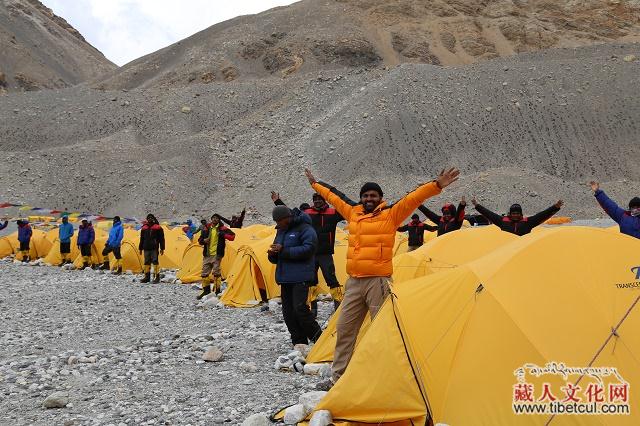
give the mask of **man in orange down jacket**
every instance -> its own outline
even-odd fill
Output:
[[[423,184],[396,203],[390,205],[383,201],[383,191],[377,183],[369,182],[364,184],[360,191],[360,203],[355,203],[333,187],[325,183],[317,181],[309,170],[304,171],[313,189],[338,211],[348,222],[349,239],[348,243],[347,266],[348,279],[345,285],[346,290],[342,304],[342,311],[337,324],[337,338],[331,378],[317,384],[316,389],[329,390],[346,370],[352,355],[360,328],[368,311],[373,319],[389,293],[389,286],[393,269],[392,261],[396,230],[413,211],[427,199],[439,194],[441,190],[458,179],[459,172],[455,167],[440,173],[436,180]]]

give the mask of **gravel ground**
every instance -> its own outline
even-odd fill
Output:
[[[0,302],[3,330],[0,343],[0,423],[16,425],[59,425],[220,424],[239,424],[251,414],[260,412],[271,413],[279,408],[296,402],[300,394],[312,390],[319,378],[274,370],[274,361],[292,351],[280,309],[262,312],[258,309],[238,309],[202,306],[195,301],[196,292],[193,287],[167,284],[145,285],[135,282],[132,276],[118,277],[93,271],[70,271],[49,267],[24,265],[0,260]],[[43,407],[44,400],[58,391],[69,396],[66,408],[48,409]],[[203,362],[202,357],[206,349],[214,345],[225,354],[220,362]],[[320,320],[325,321],[332,311],[331,303],[320,303]]]

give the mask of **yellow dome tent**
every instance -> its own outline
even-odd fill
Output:
[[[228,306],[241,307],[254,307],[262,300],[260,289],[266,294],[267,299],[272,299],[280,296],[280,288],[275,281],[275,266],[268,261],[267,251],[275,236],[275,229],[271,228],[271,234],[266,237],[251,244],[245,245],[238,250],[237,257],[227,277],[227,288],[221,298],[221,302]],[[334,256],[337,277],[340,282],[344,283],[346,279],[346,257],[348,242],[348,234],[341,229],[337,229]],[[319,274],[319,294],[328,294],[329,290],[320,271]]]
[[[640,392],[629,392],[630,415],[515,415],[513,405],[526,394],[516,390],[531,385],[532,397],[537,401],[543,396],[544,382],[549,383],[549,392],[561,400],[566,399],[568,383],[582,388],[578,396],[584,402],[589,386],[599,386],[598,381],[581,373],[567,375],[535,374],[535,366],[546,367],[549,362],[563,363],[568,367],[609,367],[617,369],[617,375],[602,376],[602,386],[629,384],[631,390],[640,386],[640,337],[640,294],[635,286],[640,284],[638,275],[640,240],[627,236],[587,227],[565,227],[527,235],[479,259],[457,268],[406,282],[393,288],[394,295],[385,302],[374,322],[357,348],[346,372],[315,409],[331,411],[336,425],[343,421],[369,423],[424,424],[428,416],[435,424],[458,425],[640,425]]]
[[[45,257],[49,252],[53,244],[47,238],[47,232],[32,227],[32,235],[30,243],[30,259],[33,260]],[[6,236],[0,238],[0,258],[6,257],[16,253],[19,247],[18,236],[17,231],[16,231]]]
[[[432,239],[417,250],[398,255],[393,260],[394,270],[393,279],[394,285],[416,278],[452,268],[478,258],[518,238],[516,235],[502,231],[494,226],[489,227],[472,227],[449,233]],[[332,362],[337,337],[336,330],[339,308],[330,319],[321,336],[312,348],[307,358],[308,363]],[[366,331],[370,323],[368,314],[359,333],[359,340]]]
[[[91,247],[91,263],[95,265],[102,264],[103,260],[102,252],[108,238],[108,233],[101,229],[94,227],[95,237],[94,242]],[[81,268],[83,265],[83,258],[77,246],[77,238],[78,230],[75,230],[74,236],[72,240],[72,245],[76,245],[77,253],[78,253],[75,258],[71,257],[73,259],[73,263],[76,268]]]

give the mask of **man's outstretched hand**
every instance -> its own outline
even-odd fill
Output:
[[[278,201],[276,200],[280,199],[279,193],[274,192],[276,191],[271,191],[271,198],[273,202]]]
[[[563,206],[564,202],[562,200],[558,200],[554,205],[555,207],[559,209]]]
[[[310,170],[309,169],[305,169],[305,175],[309,181],[310,184],[312,185],[317,182],[317,181]]]
[[[594,193],[599,190],[599,182],[595,181],[591,181],[590,184],[591,189]]]
[[[466,206],[467,205],[466,198],[467,197],[463,196],[462,195],[460,203],[462,206]]]
[[[437,183],[440,188],[443,189],[458,180],[460,172],[457,168],[451,168],[447,170],[443,169],[436,180]]]
[[[477,200],[475,196],[473,196],[471,200],[471,202],[474,207],[478,205],[478,204]]]

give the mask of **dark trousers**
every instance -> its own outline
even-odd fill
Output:
[[[88,245],[80,245],[80,251],[82,256],[89,256],[89,258],[92,254],[91,249],[91,244],[86,244]]]
[[[340,285],[336,276],[335,267],[333,258],[333,254],[316,254],[315,259],[315,274],[314,285],[319,284],[318,269],[321,270],[327,284],[329,288],[337,287]]]
[[[25,241],[27,242],[19,242],[19,250],[22,251],[29,251],[30,249],[30,241]]]
[[[67,254],[71,253],[71,243],[66,243],[60,242],[60,253],[63,254]]]
[[[144,250],[144,265],[158,265],[159,263],[159,251],[157,250]]]
[[[283,315],[285,323],[290,333],[293,344],[308,344],[309,341],[315,342],[320,336],[321,332],[321,328],[315,320],[307,304],[308,293],[309,289],[307,283],[287,283],[281,285],[281,294]]]
[[[102,252],[102,256],[104,257],[108,255],[109,253],[113,252],[115,257],[115,259],[121,259],[121,253],[120,246],[116,247],[112,247],[107,245],[106,244]],[[107,260],[109,259],[105,259],[105,261]]]

